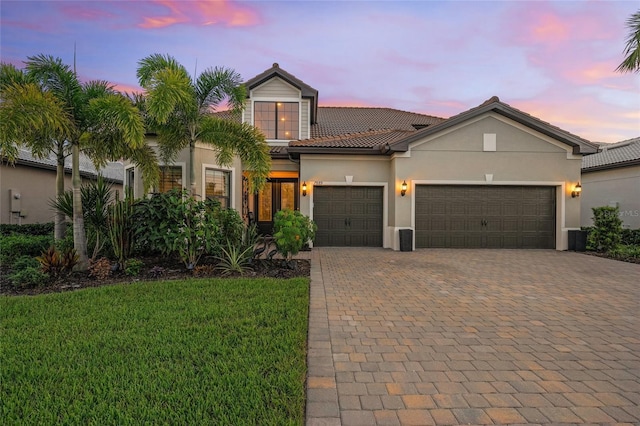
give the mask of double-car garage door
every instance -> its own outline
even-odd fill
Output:
[[[556,204],[556,187],[548,186],[417,185],[415,191],[415,248],[533,248],[550,249],[555,248]],[[313,218],[318,227],[314,246],[362,246],[381,247],[383,243],[383,188],[359,186],[315,186],[314,191]]]
[[[545,186],[481,186],[417,185],[415,196],[415,239],[417,248],[534,248],[546,249],[555,248],[555,222],[556,202],[555,187]]]

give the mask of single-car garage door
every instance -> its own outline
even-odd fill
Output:
[[[313,200],[313,219],[318,226],[314,246],[360,246],[381,247],[383,243],[382,233],[383,209],[383,187],[348,186],[315,186]]]
[[[442,185],[416,185],[415,219],[416,247],[421,248],[513,248],[550,249],[555,248],[555,222],[556,202],[555,187],[545,186],[464,186]]]

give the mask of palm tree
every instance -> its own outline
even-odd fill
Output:
[[[640,9],[635,13],[627,20],[627,25],[629,32],[626,42],[626,45],[624,53],[626,56],[624,60],[616,69],[616,71],[623,72],[640,72]]]
[[[145,145],[143,120],[138,110],[127,97],[115,91],[112,85],[105,81],[97,81],[81,82],[74,71],[60,59],[44,55],[28,57],[26,63],[26,73],[46,94],[51,95],[62,105],[67,116],[67,128],[60,135],[49,131],[50,141],[60,144],[66,149],[70,147],[72,162],[73,220],[74,247],[79,255],[78,269],[85,271],[88,265],[87,246],[83,216],[81,194],[81,182],[79,162],[81,151],[91,158],[97,168],[103,167],[107,161],[128,158],[142,165],[142,169],[155,174],[145,177],[151,182],[157,180],[157,163],[153,151]]]
[[[229,165],[236,154],[248,169],[250,188],[254,190],[261,188],[266,180],[271,164],[268,146],[262,133],[252,125],[221,119],[212,113],[225,99],[234,112],[240,112],[243,107],[246,93],[239,74],[231,69],[219,67],[206,69],[193,80],[185,68],[169,55],[154,54],[140,60],[137,72],[140,85],[145,91],[145,108],[150,127],[158,134],[158,146],[162,160],[167,164],[173,162],[180,151],[189,147],[189,163],[188,186],[193,196],[196,194],[194,155],[196,142],[204,143],[216,148],[218,164]]]
[[[65,149],[64,138],[70,128],[70,121],[61,101],[51,93],[45,91],[30,75],[10,64],[0,63],[0,156],[6,158],[10,164],[16,161],[18,147],[23,146],[29,148],[34,156],[41,159],[53,153],[56,159],[56,197],[60,197],[64,192],[64,163],[69,151]],[[54,236],[56,240],[63,239],[65,232],[65,214],[57,209],[55,217]]]

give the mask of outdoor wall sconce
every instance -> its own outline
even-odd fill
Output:
[[[579,181],[577,184],[576,182],[576,186],[573,187],[573,191],[571,191],[571,198],[575,198],[580,196],[580,194],[582,191],[582,184],[581,186]]]
[[[580,196],[582,189],[581,184],[578,182],[574,187],[574,188],[571,194],[572,198],[575,198]]]
[[[405,179],[401,185],[401,196],[404,197],[406,193],[407,189],[407,184]]]
[[[302,194],[304,198],[307,194],[307,186],[306,182],[307,181],[303,182],[302,187]]]

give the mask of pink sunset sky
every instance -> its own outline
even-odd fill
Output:
[[[640,74],[621,74],[614,71],[622,59],[628,29],[624,23],[639,8],[636,1],[222,1],[147,0],[143,1],[1,1],[0,51],[2,60],[22,67],[25,57],[42,53],[57,56],[72,65],[75,45],[77,70],[82,79],[106,79],[125,91],[139,90],[136,77],[137,61],[152,53],[173,54],[187,69],[196,71],[212,66],[232,67],[248,80],[276,63],[319,91],[320,106],[379,106],[448,117],[476,106],[495,94],[505,103],[594,142],[613,142],[640,136]]]

